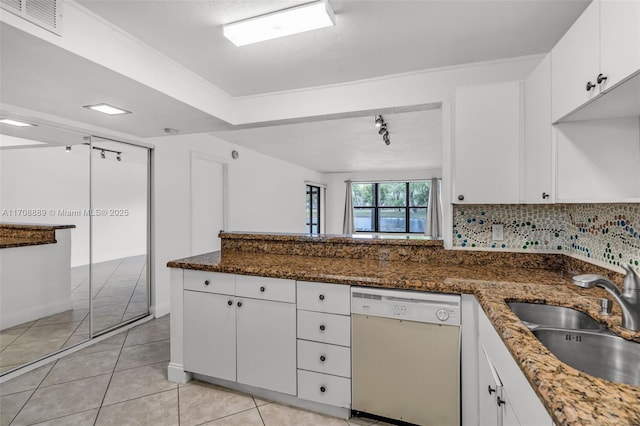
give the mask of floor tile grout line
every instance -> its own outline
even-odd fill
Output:
[[[264,419],[260,410],[260,408],[255,400],[255,396],[252,395],[253,401],[254,399],[254,403],[256,406],[256,410],[257,410],[260,417],[261,421],[263,424],[263,426],[266,426]],[[269,404],[264,404],[267,405]]]
[[[107,279],[96,293],[93,298],[94,300],[102,290],[104,287],[107,281],[114,275],[116,270],[117,270],[124,260],[126,258],[122,258],[118,264],[119,265],[116,265]]]
[[[160,394],[173,391],[177,391],[178,387],[174,388],[176,389],[168,389],[148,394],[121,401],[116,402],[111,404],[102,404],[100,405],[100,409],[104,408],[105,407],[109,407],[120,404],[141,399]]]
[[[243,413],[253,410],[257,410],[257,406],[252,408],[246,409],[239,411],[213,419],[205,421],[201,423],[198,423],[194,426],[200,426],[213,422],[223,419],[227,418]],[[264,421],[262,421],[262,417],[261,416],[261,420],[264,426]]]
[[[115,373],[115,370],[119,361],[122,351],[123,348],[121,347],[115,362],[110,376],[101,401],[99,406],[98,407],[98,411],[94,420],[93,426],[94,425],[95,426],[98,419],[104,403],[107,394],[112,380]],[[129,331],[130,330],[127,330],[127,336]],[[125,336],[125,342],[126,340],[126,336]]]
[[[42,383],[44,382],[51,372],[59,360],[55,360],[55,361],[51,363],[51,367],[50,368],[40,381],[29,397],[21,407],[13,418],[9,423],[11,425],[30,401],[36,393],[41,387]]]

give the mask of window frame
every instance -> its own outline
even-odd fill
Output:
[[[429,183],[429,191],[431,191],[430,180],[419,180],[403,181],[399,181],[364,182],[353,182],[352,185],[373,185],[372,192],[372,205],[353,205],[354,215],[357,210],[362,210],[373,209],[374,216],[373,221],[374,229],[363,231],[353,230],[357,233],[373,233],[396,234],[422,234],[424,231],[410,231],[411,208],[428,210],[428,200],[426,205],[414,206],[410,205],[410,184],[417,182]],[[405,202],[403,206],[384,206],[380,205],[380,195],[379,190],[381,184],[388,184],[391,183],[405,183]],[[405,227],[405,231],[380,231],[380,210],[384,209],[404,209]]]
[[[306,229],[306,233],[310,235],[318,235],[322,233],[322,226],[321,222],[322,216],[321,208],[322,202],[322,189],[320,186],[308,183],[306,183],[306,202],[308,206],[305,211],[309,213],[308,217],[309,218],[305,217]],[[317,208],[317,218],[315,224],[317,228],[317,233],[313,232],[314,221],[313,210],[313,202],[314,188],[316,191],[318,203]]]

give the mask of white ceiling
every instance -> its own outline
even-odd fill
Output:
[[[401,169],[410,170],[438,169],[442,167],[442,139],[441,126],[442,116],[440,108],[431,110],[389,114],[383,116],[388,125],[391,141],[389,146],[385,145],[374,124],[374,115],[305,123],[301,123],[213,133],[218,137],[266,154],[322,172],[340,172],[397,170]]]
[[[214,0],[210,1],[102,0],[79,0],[83,6],[234,96],[242,96],[371,78],[437,67],[547,52],[585,8],[590,0],[330,0],[336,15],[337,26],[239,48],[222,37],[222,24],[307,2],[303,0]],[[139,137],[162,136],[165,126],[180,129],[182,133],[211,132],[224,139],[291,162],[324,171],[354,171],[429,167],[436,148],[430,145],[442,129],[425,127],[433,121],[434,112],[420,111],[389,117],[392,143],[388,148],[371,127],[372,113],[360,118],[361,113],[306,123],[284,124],[250,129],[251,125],[231,131],[227,123],[116,73],[4,24],[0,24],[0,97],[4,111],[12,105]],[[133,111],[131,115],[111,117],[87,110],[81,106],[106,101]]]
[[[308,2],[303,0],[128,1],[98,0],[79,0],[81,4],[161,52],[177,61],[233,96],[241,96],[337,83],[446,66],[548,52],[585,8],[589,0],[352,0],[329,0],[335,12],[335,26],[238,48],[222,36],[222,25],[228,23]]]

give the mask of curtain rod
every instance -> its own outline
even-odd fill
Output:
[[[443,178],[439,177],[429,177],[431,178],[417,179],[405,179],[383,180],[357,180],[359,181],[351,180],[346,180],[343,182],[362,183],[375,183],[396,182],[402,182],[400,183],[409,182],[418,182],[429,181],[434,178],[437,179],[441,180]]]

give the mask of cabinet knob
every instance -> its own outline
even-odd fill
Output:
[[[542,195],[542,199],[547,199],[551,196],[545,192],[543,192]]]
[[[464,199],[464,195],[460,194],[459,196],[458,194],[458,199],[459,201],[463,201]]]
[[[263,286],[260,287],[260,292],[265,292],[265,287]]]
[[[586,87],[586,91],[588,92],[592,90],[592,89],[596,87],[596,85],[589,81],[588,83],[587,81]]]
[[[233,304],[233,301],[232,300],[228,300],[227,304],[230,306],[234,305]]]
[[[606,79],[607,81],[607,76],[604,76],[601,72],[597,77],[597,84],[602,84]]]
[[[327,361],[326,360],[326,359],[325,355],[321,355],[320,357],[320,361],[323,362]]]
[[[490,395],[494,392],[496,392],[496,389],[492,389],[490,385],[488,387],[488,392]]]
[[[321,392],[324,393],[326,392],[326,390],[325,386],[321,386],[320,389]]]
[[[498,406],[505,405],[506,403],[499,395],[497,398],[497,404]]]
[[[321,331],[325,331],[326,327],[323,323],[322,326],[321,324],[319,328]]]
[[[322,294],[319,295],[319,300],[321,300],[321,301],[325,299],[325,296]]]
[[[238,307],[241,307],[242,306],[242,302],[238,301],[237,304]]]
[[[209,280],[205,280],[204,283],[207,287],[210,283],[210,281]]]

